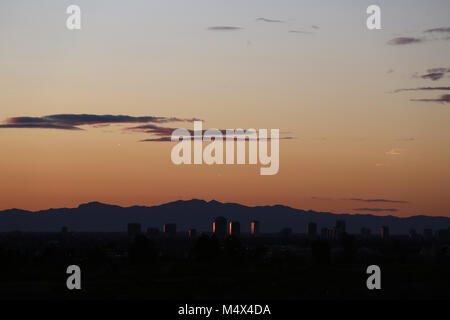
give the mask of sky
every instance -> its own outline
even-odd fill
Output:
[[[254,205],[284,204],[302,209],[349,213],[408,216],[420,214],[450,216],[450,46],[449,1],[376,1],[381,9],[381,30],[368,30],[366,9],[373,1],[226,0],[114,1],[48,1],[1,0],[0,8],[0,209],[17,208],[35,210],[59,207],[73,207],[91,200],[121,205],[153,205],[175,200],[196,198]],[[260,176],[259,165],[173,165],[170,156],[174,142],[142,142],[169,128],[193,128],[192,119],[203,119],[203,128],[276,128],[280,130],[279,173],[271,176]],[[81,8],[81,30],[68,30],[66,8],[74,3]],[[132,129],[140,126],[152,126],[153,130]]]

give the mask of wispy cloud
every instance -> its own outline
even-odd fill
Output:
[[[437,28],[433,28],[424,30],[421,36],[413,37],[398,37],[388,41],[388,44],[393,45],[406,45],[416,43],[420,43],[425,41],[446,40],[450,40],[450,27],[439,27]]]
[[[403,45],[415,43],[419,43],[424,41],[425,40],[421,38],[409,37],[396,37],[398,38],[391,39],[388,43],[388,44],[393,45]]]
[[[305,34],[312,34],[314,33],[309,31],[295,30],[290,30],[289,33]]]
[[[212,27],[208,27],[207,30],[214,31],[235,31],[243,29],[241,27],[231,26],[210,26]]]
[[[370,199],[358,198],[351,198],[347,199],[342,199],[344,200],[361,202],[372,203],[391,203],[404,204],[409,203],[408,201],[398,200],[394,200],[379,198]]]
[[[424,33],[450,33],[450,27],[440,27],[438,28],[434,28],[425,30]]]
[[[390,167],[391,165],[390,164],[382,163],[376,163],[375,166],[378,167]]]
[[[362,202],[369,203],[381,203],[404,204],[409,203],[408,201],[398,200],[393,200],[381,198],[340,198],[336,199],[324,197],[320,197],[314,196],[310,199],[317,200],[324,200],[331,201],[329,200],[348,201]]]
[[[355,208],[352,210],[356,211],[360,211],[375,212],[396,212],[400,210],[393,208]]]
[[[394,148],[384,153],[387,155],[400,155],[402,150],[403,149]]]
[[[140,140],[140,142],[166,142],[171,141],[172,132],[178,128],[173,128],[163,127],[151,124],[150,124],[126,128],[123,130],[138,132],[157,136]],[[220,135],[216,134],[212,134],[206,130],[202,130],[201,135],[206,136],[212,138],[221,138],[225,139],[226,135],[226,129],[219,130]],[[236,134],[235,140],[240,141],[244,140],[246,141],[255,140],[260,141],[269,140],[274,139],[270,137],[266,138],[261,138],[257,137],[256,139],[250,138],[244,134]],[[198,138],[194,137],[195,133],[193,129],[186,129],[188,133],[192,140],[201,139],[201,137]],[[295,138],[291,136],[286,136],[284,137],[279,137],[278,140],[290,140]]]
[[[411,101],[422,102],[429,102],[446,103],[450,103],[450,94],[445,94],[447,95],[442,95],[441,97],[432,99],[410,99]]]
[[[260,17],[255,20],[265,22],[272,23],[282,23],[286,22],[282,20],[272,19],[261,17]]]
[[[422,78],[422,79],[435,81],[439,80],[444,77],[446,73],[450,73],[450,68],[438,67],[440,68],[431,68],[426,70],[426,73],[419,75],[417,73],[413,75],[413,77],[418,78]]]
[[[396,93],[406,91],[446,91],[450,90],[450,87],[418,87],[416,88],[403,88],[395,90],[394,93]]]
[[[191,119],[185,119],[174,117],[144,116],[137,117],[126,115],[107,115],[85,114],[57,114],[53,115],[50,115],[38,117],[15,117],[7,119],[4,124],[0,124],[0,128],[32,128],[51,129],[74,130],[83,130],[80,126],[86,125],[97,126],[110,124],[127,123],[159,123],[182,122],[192,122],[198,119],[193,118]]]

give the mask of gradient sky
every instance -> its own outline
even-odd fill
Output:
[[[448,97],[450,81],[450,1],[376,1],[382,11],[382,30],[369,31],[366,27],[366,9],[373,1],[226,0],[130,1],[47,1],[1,0],[0,5],[0,120],[4,127],[0,129],[0,208],[45,209],[51,207],[72,207],[84,202],[99,201],[123,205],[151,205],[179,199],[198,198],[255,205],[281,203],[299,208],[337,212],[409,215],[423,214],[450,216],[450,106]],[[81,126],[84,130],[5,128],[12,117],[38,117],[55,114],[77,114],[147,116],[204,119],[204,128],[279,128],[283,135],[295,138],[280,141],[280,172],[274,176],[259,176],[259,165],[174,166],[170,159],[170,151],[174,144],[169,142],[138,142],[152,135],[124,130],[140,124],[121,123],[104,126]],[[82,31],[66,30],[66,8],[71,4],[80,5],[82,12]],[[193,127],[189,121],[158,124],[164,127]],[[209,30],[216,26],[240,27],[234,30]],[[395,89],[429,88],[399,92]],[[443,73],[432,81],[430,74]],[[429,90],[442,86],[448,90]]]

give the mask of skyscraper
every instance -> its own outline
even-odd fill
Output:
[[[168,223],[170,224],[164,224],[163,228],[163,232],[166,234],[171,235],[175,235],[176,233],[176,224],[172,223]]]
[[[222,239],[226,237],[227,231],[227,220],[223,217],[217,217],[213,222],[213,232],[216,236],[218,239]]]
[[[309,222],[306,227],[306,233],[308,236],[309,237],[316,237],[317,235],[317,224],[313,222]]]
[[[253,221],[251,221],[251,230],[250,234],[254,236],[259,234],[260,232],[260,222],[255,220]]]
[[[383,240],[385,240],[389,238],[389,227],[387,226],[382,226],[380,230],[380,235]]]
[[[229,235],[232,236],[239,236],[240,234],[240,223],[236,221],[230,221],[229,226]]]
[[[129,223],[128,226],[128,235],[131,237],[135,237],[135,236],[140,234],[141,232],[141,225],[138,223]]]

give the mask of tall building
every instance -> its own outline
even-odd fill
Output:
[[[158,236],[160,230],[157,228],[156,228],[151,227],[147,229],[147,235],[153,237]]]
[[[380,230],[380,234],[381,238],[385,240],[386,239],[388,239],[390,235],[389,232],[389,227],[387,226],[382,226]]]
[[[135,236],[140,234],[141,232],[141,224],[137,223],[129,223],[128,226],[128,235],[131,237],[135,237]]]
[[[336,223],[336,230],[339,232],[345,233],[346,231],[346,225],[345,220],[337,220]]]
[[[196,229],[189,229],[188,232],[188,236],[189,238],[193,238],[196,237],[197,233]]]
[[[408,234],[410,239],[414,240],[418,239],[418,235],[415,229],[410,229]]]
[[[328,228],[325,228],[325,227],[321,229],[321,238],[323,239],[327,239],[328,237]]]
[[[229,224],[229,235],[232,236],[239,236],[240,234],[240,223],[236,221],[230,221]]]
[[[306,232],[309,237],[316,237],[317,235],[317,224],[313,222],[309,222],[306,227]]]
[[[255,220],[253,221],[251,221],[251,235],[253,235],[254,236],[259,234],[260,232],[260,222]]]
[[[363,238],[367,238],[370,237],[371,233],[371,230],[368,228],[364,227],[362,228],[361,229],[361,235]]]
[[[433,237],[433,233],[431,228],[425,228],[423,234],[425,239],[427,240],[431,240]]]
[[[223,217],[217,217],[213,222],[213,226],[212,224],[213,229],[213,233],[215,234],[218,239],[222,239],[226,237],[227,231],[227,220]]]
[[[164,224],[163,229],[164,234],[171,235],[175,235],[176,233],[176,224],[172,223],[168,223],[170,224]]]
[[[292,228],[287,227],[282,229],[281,228],[280,234],[281,236],[286,237],[290,237],[292,234]]]

